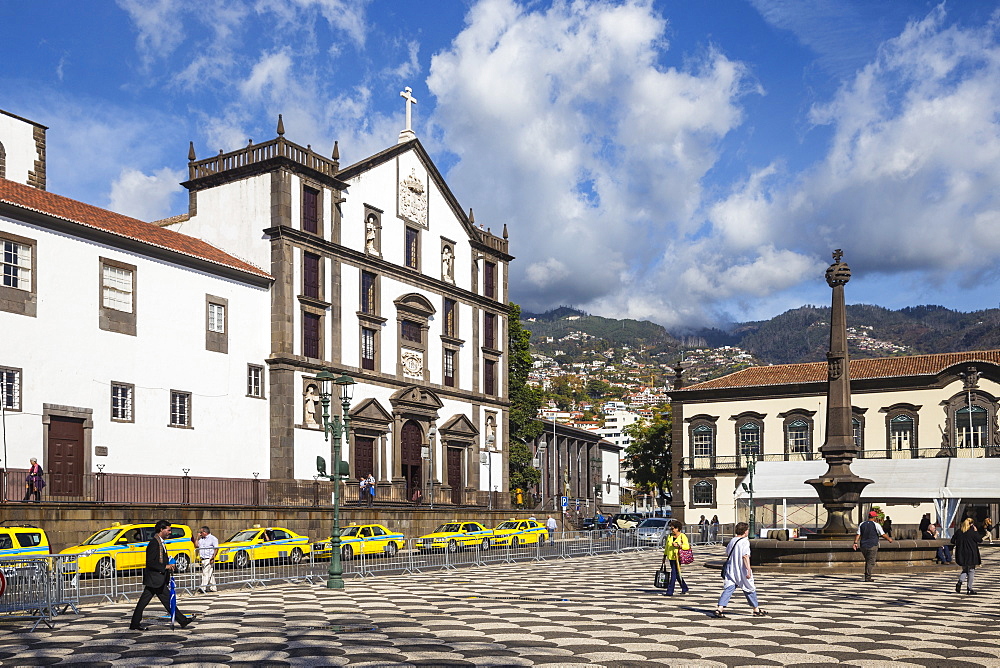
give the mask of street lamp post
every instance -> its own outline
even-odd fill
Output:
[[[333,438],[333,458],[330,475],[325,473],[321,457],[317,458],[318,474],[333,481],[333,526],[331,534],[331,554],[327,585],[328,589],[344,589],[342,558],[340,543],[340,525],[339,521],[340,499],[340,484],[342,479],[349,474],[349,467],[341,459],[342,438],[346,441],[349,435],[350,423],[349,410],[355,381],[347,375],[336,377],[328,371],[323,371],[316,375],[316,380],[320,381],[322,388],[320,396],[325,440],[332,434]],[[333,416],[331,421],[329,410],[331,399],[331,383],[339,388],[342,408],[342,416]]]
[[[747,461],[748,483],[742,483],[742,488],[749,494],[749,537],[755,537],[755,509],[753,499],[753,480],[755,469],[755,457],[750,457]]]

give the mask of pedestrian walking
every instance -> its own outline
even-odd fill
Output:
[[[981,563],[979,545],[983,540],[982,535],[975,526],[972,518],[965,518],[962,523],[958,532],[952,537],[951,542],[955,547],[954,554],[954,560],[962,569],[955,587],[955,593],[960,593],[964,582],[967,587],[967,594],[975,596],[974,582],[975,570]]]
[[[873,581],[872,573],[877,560],[877,556],[880,538],[885,535],[883,528],[873,520],[878,516],[878,512],[873,510],[869,512],[869,519],[859,525],[854,541],[853,548],[855,552],[860,547],[865,560],[864,581],[868,582]],[[891,536],[885,536],[890,543],[894,542]]]
[[[363,495],[366,497],[367,504],[369,508],[373,507],[373,504],[376,493],[377,483],[372,472],[365,478],[365,483],[367,494]]]
[[[674,519],[669,522],[670,534],[666,537],[661,568],[665,568],[666,564],[670,563],[670,576],[666,590],[665,595],[672,596],[676,585],[680,585],[682,594],[688,594],[689,587],[683,577],[681,569],[680,554],[681,550],[691,550],[689,538],[682,532],[683,526],[679,520]]]
[[[215,559],[219,550],[219,543],[216,537],[212,535],[208,526],[202,526],[199,531],[199,535],[197,543],[202,572],[201,584],[199,588],[202,592],[213,591],[217,591],[217,586],[214,574],[214,567]]]
[[[159,520],[154,527],[155,534],[146,546],[146,564],[143,570],[143,582],[144,588],[138,600],[131,619],[130,630],[144,631],[147,627],[141,625],[143,611],[153,597],[156,596],[169,614],[173,614],[176,622],[182,629],[193,621],[178,609],[172,610],[169,594],[169,585],[171,578],[171,573],[175,568],[174,564],[170,564],[164,542],[171,534],[171,524],[164,520]]]
[[[546,528],[548,533],[550,546],[554,546],[555,541],[554,536],[558,526],[556,521],[552,515],[548,515],[546,522]]]
[[[767,616],[766,610],[760,609],[751,567],[751,550],[748,536],[749,524],[741,521],[734,528],[735,535],[730,541],[726,549],[727,560],[722,572],[724,586],[718,602],[717,608],[712,615],[717,618],[725,618],[725,609],[737,587],[741,589],[752,608],[754,616]]]
[[[28,502],[31,496],[34,496],[33,502],[40,502],[40,492],[45,486],[45,482],[43,478],[43,469],[38,463],[36,458],[31,457],[29,469],[25,479],[25,488],[26,490],[22,502]]]
[[[985,542],[992,543],[993,541],[992,535],[994,527],[993,520],[987,517],[984,521],[980,532]]]

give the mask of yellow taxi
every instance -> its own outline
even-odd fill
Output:
[[[44,530],[30,525],[22,525],[20,526],[0,526],[0,557],[15,557],[44,555],[49,554],[49,544]]]
[[[388,557],[392,557],[405,546],[405,536],[400,533],[394,533],[382,524],[356,524],[341,528],[340,537],[342,559],[349,560],[356,554],[384,554]],[[329,559],[332,552],[329,538],[325,541],[313,543],[312,550],[315,559]]]
[[[248,567],[251,561],[281,560],[296,564],[300,563],[311,550],[309,538],[282,527],[263,527],[256,526],[238,532],[220,545],[216,560],[220,564],[231,564],[239,568]]]
[[[79,545],[62,550],[60,554],[77,554],[77,572],[81,574],[93,573],[99,577],[111,577],[116,570],[144,569],[146,560],[146,545],[155,537],[154,524],[126,524],[114,523],[111,527],[98,531]],[[163,541],[169,557],[174,558],[177,572],[186,572],[194,559],[195,551],[190,527],[179,524],[171,524],[171,536]]]
[[[415,547],[419,550],[446,549],[450,552],[457,552],[460,548],[478,546],[487,551],[493,543],[493,532],[480,523],[473,521],[453,521],[440,526],[433,532],[417,539]]]
[[[494,545],[509,545],[515,548],[523,544],[533,544],[547,540],[548,532],[544,525],[535,520],[525,519],[511,519],[500,524],[493,529]]]

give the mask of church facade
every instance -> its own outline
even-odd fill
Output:
[[[356,380],[350,412],[352,430],[343,455],[355,477],[373,474],[383,493],[405,502],[433,494],[438,503],[477,504],[489,490],[506,491],[508,412],[506,378],[508,238],[475,225],[471,212],[465,213],[420,142],[408,127],[394,147],[342,168],[336,145],[330,158],[286,140],[280,117],[276,138],[203,159],[189,152],[188,212],[153,224],[117,217],[120,227],[150,237],[146,246],[128,242],[127,257],[108,257],[108,266],[132,272],[132,320],[112,312],[97,344],[112,355],[120,344],[136,348],[119,374],[148,375],[134,385],[134,396],[150,394],[145,388],[182,388],[184,379],[205,377],[206,385],[190,395],[192,465],[202,475],[313,481],[317,455],[331,461],[331,442],[324,438],[317,373],[346,374]],[[75,397],[63,400],[91,422],[80,469],[89,473],[98,462],[123,473],[157,473],[157,461],[140,444],[162,442],[174,449],[179,431],[163,432],[155,422],[133,432],[130,441],[97,456],[95,448],[115,426],[101,412],[115,405],[98,383],[80,372]],[[37,326],[42,312],[56,323],[71,308],[48,290],[56,284],[39,279],[34,295],[37,313],[0,313],[10,326],[25,331]],[[202,295],[195,310],[174,310],[173,285],[185,272],[159,257],[169,240],[202,271],[191,278],[191,290]],[[36,424],[17,439],[11,458],[47,457],[44,422],[25,415]],[[93,222],[81,215],[54,258],[75,258],[92,244],[82,231]],[[28,203],[18,210],[3,197],[2,231],[16,237],[29,226]],[[28,345],[20,359],[24,399],[50,384],[34,367]],[[30,134],[0,133],[7,155],[18,154]],[[84,207],[92,218],[114,218],[118,215],[58,197],[77,214]],[[2,186],[55,197],[8,175]],[[215,262],[218,278],[191,258],[196,248]],[[51,333],[54,349],[80,332]],[[49,363],[66,368],[73,357],[56,353]],[[36,243],[31,252],[57,252],[48,244]],[[58,218],[57,204],[47,203],[47,214]],[[341,411],[335,396],[330,413]]]

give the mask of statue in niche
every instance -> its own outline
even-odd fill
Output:
[[[493,415],[487,417],[486,424],[486,438],[488,443],[492,442],[494,448],[499,446],[496,440],[496,421]]]
[[[316,417],[317,407],[319,403],[319,396],[317,386],[313,384],[309,384],[306,389],[303,402],[304,408],[303,424],[308,427],[320,427]]]
[[[373,254],[378,254],[377,243],[377,217],[373,214],[369,214],[366,219],[365,228],[365,244],[366,252]]]
[[[442,279],[449,282],[454,282],[454,254],[451,247],[446,245],[442,252]]]

